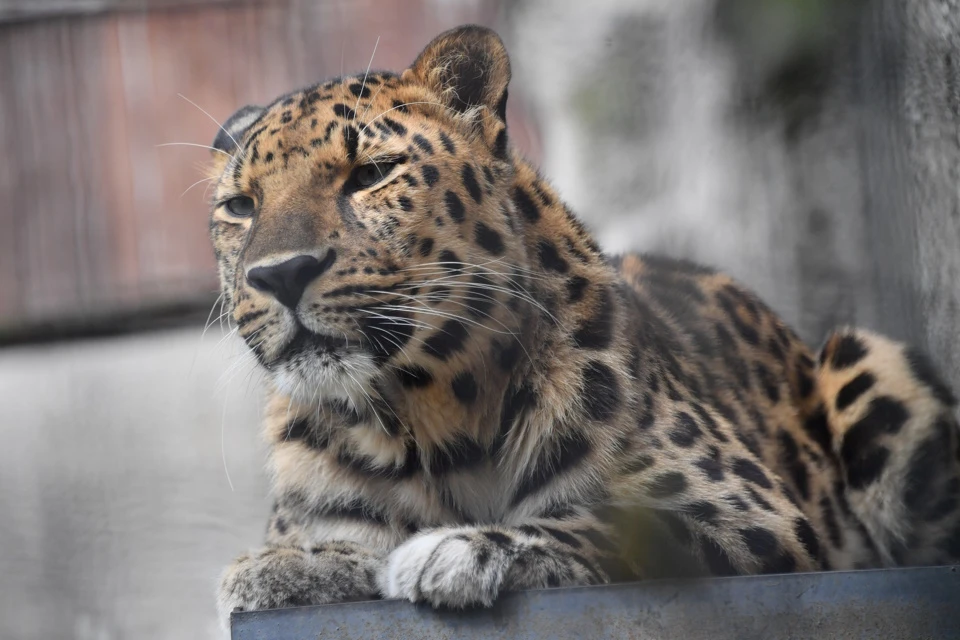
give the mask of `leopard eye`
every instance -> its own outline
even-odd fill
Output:
[[[396,162],[382,162],[363,165],[354,170],[353,181],[358,188],[367,188],[376,184],[386,178],[397,164]]]
[[[256,209],[254,200],[246,196],[237,196],[226,201],[225,205],[230,214],[237,217],[249,217],[253,215]]]

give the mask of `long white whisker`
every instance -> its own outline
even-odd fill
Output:
[[[397,342],[391,341],[398,349],[401,354],[409,360],[411,359],[409,355],[402,345],[398,344]],[[378,338],[371,335],[370,339],[376,342],[381,351],[386,351]],[[416,340],[422,344],[426,343],[415,336],[411,336],[412,339]],[[360,323],[354,318],[354,323],[360,330]],[[373,314],[376,312],[366,311],[366,313]],[[385,330],[381,332],[384,334],[390,333]],[[381,315],[380,313],[375,315]]]
[[[361,119],[366,117],[367,114],[373,106],[374,102],[386,84],[382,82],[370,99],[370,101],[363,114],[361,114]]]
[[[171,143],[163,143],[155,145],[157,147],[180,146],[186,146],[202,148],[223,154],[234,160],[235,156],[223,150],[211,146],[196,143],[178,142],[173,142]]]
[[[344,77],[344,62],[345,40],[342,40],[341,45],[341,49],[340,72],[339,76],[340,84],[341,95],[341,99],[344,103],[346,102]],[[342,21],[342,14],[341,16],[341,23]]]
[[[203,331],[201,335],[201,339],[204,337],[206,332],[212,324],[211,320],[213,316],[214,311],[223,298],[225,294],[221,291],[217,298],[214,302],[208,315],[205,323]],[[216,320],[212,321],[215,322]]]
[[[412,326],[423,329],[430,330],[436,329],[433,325],[413,319],[409,318],[386,316],[380,314],[376,314],[369,308],[357,307],[355,311],[368,313],[380,318],[391,321],[392,324],[407,326]],[[407,296],[403,294],[395,294],[396,296],[410,298],[414,298],[411,296]],[[365,294],[360,294],[373,299],[377,300],[374,296],[370,296]],[[378,300],[378,302],[383,302]]]
[[[222,321],[230,311],[224,311],[219,314],[215,319],[214,317],[207,328],[205,326],[204,333],[211,327],[212,327],[214,323],[220,322],[221,326],[221,337],[222,335]]]
[[[225,294],[221,291],[211,308],[204,325],[197,347],[195,351],[187,374],[189,378],[192,375],[200,349],[202,346],[203,340],[207,331],[212,324],[211,319],[216,308],[221,299]]]
[[[409,357],[402,345],[398,343],[396,334],[385,328],[379,328],[379,332],[380,336],[387,340],[405,355]],[[389,320],[390,317],[367,310],[362,311],[369,315]],[[377,335],[370,335],[369,338],[377,343],[381,350],[385,351]],[[413,340],[426,345],[425,341],[414,335],[408,339]],[[446,331],[431,328],[432,330],[447,333]]]
[[[226,305],[226,297],[221,298],[220,310],[220,314],[218,318],[220,328],[222,334],[224,330],[224,318],[229,315],[229,310],[225,311],[224,308]],[[229,320],[227,325],[229,328]]]
[[[388,312],[391,311],[410,311],[421,314],[455,320],[480,328],[485,329],[494,333],[514,335],[514,332],[508,331],[501,331],[493,329],[483,324],[473,320],[456,314],[444,312],[430,307],[421,308],[417,307],[402,305],[388,305],[383,305],[370,308]]]
[[[217,176],[212,176],[199,180],[192,184],[186,189],[181,193],[180,198],[183,198],[191,189],[200,184],[204,182],[209,182],[218,178]]]
[[[216,348],[223,344],[226,340],[235,335],[239,333],[239,327],[236,327],[224,335],[214,348]]]
[[[497,302],[497,298],[490,296],[477,294],[481,297],[475,297],[471,295],[461,295],[459,300],[451,299],[441,300],[441,302],[448,302],[459,306],[466,309],[471,309],[470,305],[462,300],[485,300]],[[429,310],[435,309],[427,304],[424,300],[418,296],[413,296],[404,294],[394,293],[393,297],[406,298],[412,302],[420,305]],[[512,334],[514,333],[508,327],[491,315],[485,312],[475,310],[477,313],[501,326],[503,329]],[[374,290],[373,293],[388,293]]]
[[[240,357],[225,370],[220,375],[220,380],[215,388],[216,393],[227,389],[237,375],[242,372],[245,365],[251,364],[251,360]],[[256,362],[255,358],[252,362]]]
[[[366,82],[380,39],[378,35],[374,49],[365,72],[361,87],[353,112],[353,116],[352,120],[356,120],[356,112],[358,108],[360,100],[364,90]]]
[[[221,454],[223,466],[225,473],[231,492],[235,491],[229,471],[227,461],[225,447],[225,429],[226,415],[229,397],[228,393],[224,401],[221,419],[221,427],[220,431],[221,439]]]
[[[498,325],[507,332],[516,335],[516,332],[512,330],[506,325],[494,316],[486,312],[476,308],[467,303],[471,301],[475,302],[484,301],[495,303],[499,302],[496,297],[479,293],[475,291],[471,291],[466,294],[460,295],[458,299],[448,299],[442,301],[457,305],[474,313],[478,314],[482,317]],[[417,296],[407,296],[403,294],[396,294],[400,297],[410,298],[413,301],[420,304],[425,304],[424,300]],[[512,310],[508,312],[513,316]],[[428,306],[427,308],[434,308]]]
[[[500,276],[507,278],[512,277],[515,273],[508,273],[495,270],[485,266],[489,264],[505,264],[502,260],[497,259],[478,264],[460,261],[455,263],[454,261],[422,263],[399,270],[401,273],[421,271],[429,267],[444,266],[446,271],[454,270],[464,272],[473,269],[479,270],[483,273],[487,273]],[[522,275],[531,280],[550,281],[551,278],[535,275],[536,272],[528,271],[518,267],[511,267],[511,270],[516,272],[517,275]]]
[[[178,92],[178,96],[192,105],[199,110],[218,126],[231,140],[240,152],[242,158],[243,151],[237,140],[231,135],[229,131],[224,128],[222,124],[218,121],[209,113],[194,102],[186,97],[182,94]]]
[[[299,393],[300,389],[303,384],[301,379],[294,388],[293,393],[290,394],[288,401],[288,405],[285,413],[284,424],[290,424],[290,416],[294,398]]]
[[[371,390],[376,392],[377,397],[381,402],[383,407],[385,407],[396,419],[407,433],[411,432],[409,428],[402,420],[393,408],[382,396],[375,388]],[[350,368],[356,371],[356,369],[350,366],[345,368]]]
[[[376,418],[385,434],[389,435],[389,431],[386,427],[376,409],[375,403],[368,393],[363,388],[355,377],[344,366],[343,373],[345,374],[356,384],[359,391],[366,399],[369,408]],[[345,385],[344,390],[346,391]]]
[[[440,279],[435,281],[430,281],[422,283],[412,283],[402,288],[413,289],[418,288],[439,282],[444,286],[453,289],[467,289],[497,291],[524,301],[541,311],[549,317],[559,326],[561,326],[561,322],[540,303],[528,293],[521,294],[520,292],[501,286],[484,283],[466,283],[457,281],[443,282]]]
[[[229,367],[220,374],[218,383],[215,389],[219,392],[222,389],[226,388],[241,371],[245,364],[249,364],[256,366],[258,362],[249,351],[244,351],[236,361],[232,363]]]

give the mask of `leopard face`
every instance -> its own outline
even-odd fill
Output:
[[[476,46],[477,37],[464,41],[435,42],[403,74],[368,73],[336,79],[283,97],[266,107],[244,107],[225,123],[214,144],[216,181],[210,225],[223,291],[241,335],[281,392],[301,401],[338,398],[359,405],[377,380],[416,375],[419,359],[453,360],[466,328],[480,320],[504,324],[493,304],[511,276],[503,265],[522,265],[525,253],[513,225],[508,193],[513,171],[506,151],[505,104],[510,63],[485,44],[481,55],[463,55],[463,46]]]

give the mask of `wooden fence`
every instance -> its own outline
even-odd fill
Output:
[[[171,307],[210,308],[217,288],[207,234],[207,213],[202,170],[208,151],[187,145],[208,145],[217,128],[200,108],[222,121],[240,105],[267,101],[279,94],[341,72],[363,70],[377,44],[374,68],[403,68],[435,33],[465,21],[496,24],[499,9],[497,0],[444,4],[425,0],[262,0],[258,2],[218,0],[0,0],[0,241],[0,340],[46,333],[68,325],[85,326],[96,320],[116,324],[118,317],[154,316]],[[535,153],[531,130],[522,117],[521,95],[510,105],[514,140]]]

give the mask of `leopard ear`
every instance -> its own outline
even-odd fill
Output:
[[[511,77],[509,57],[501,39],[493,30],[475,25],[465,25],[440,34],[418,56],[410,70],[419,80],[440,95],[447,105],[459,112],[464,112],[473,107],[483,106],[505,123],[506,115],[507,87]]]
[[[217,150],[214,155],[222,156],[221,152],[232,155],[236,150],[245,133],[264,113],[265,109],[258,106],[248,105],[239,109],[226,120],[219,130],[213,142],[213,148]]]

